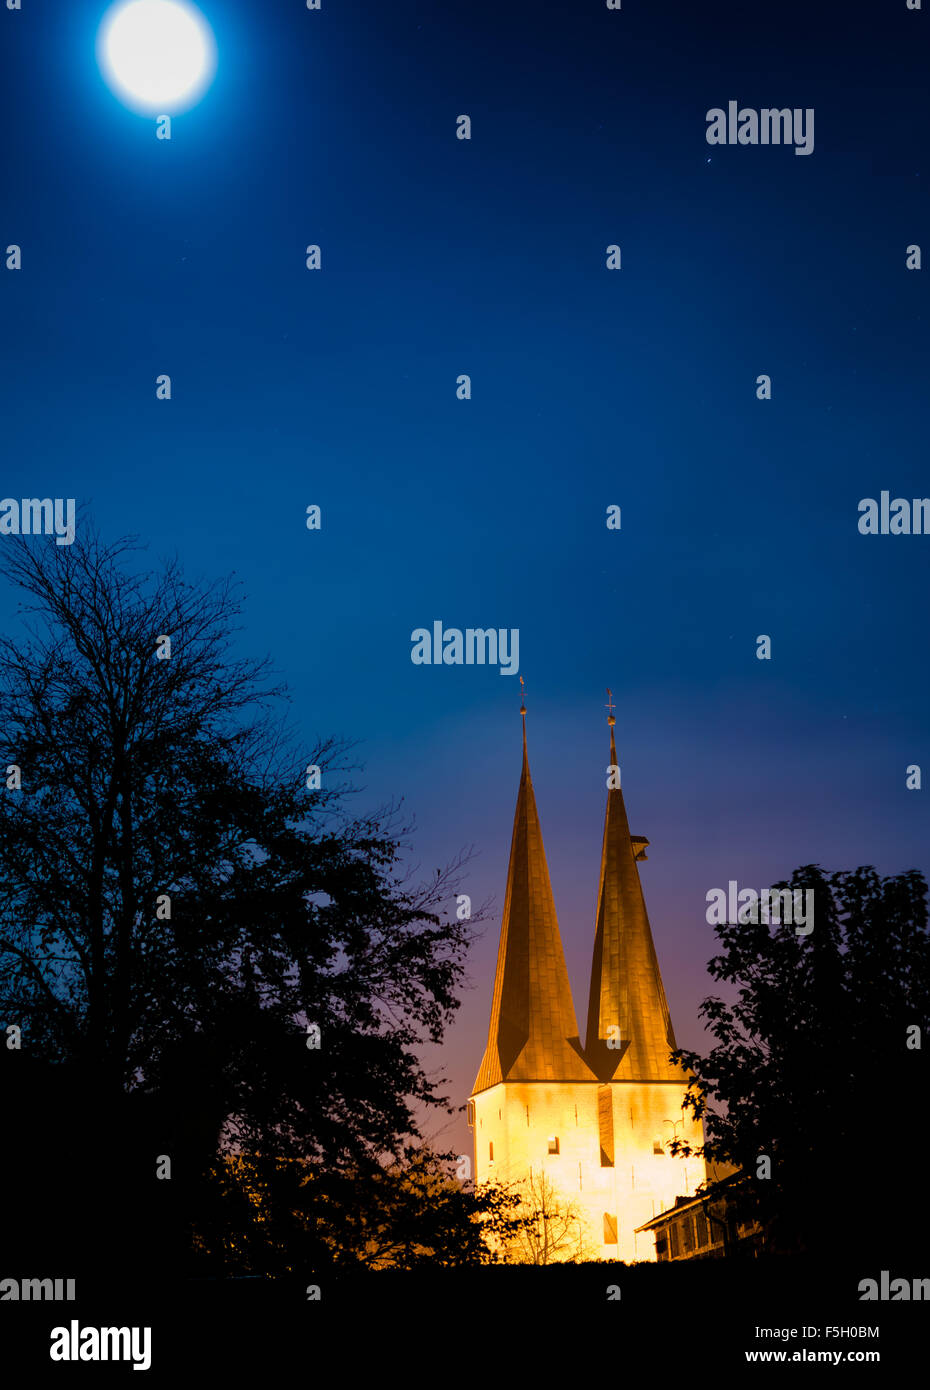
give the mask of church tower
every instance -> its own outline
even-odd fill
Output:
[[[636,1228],[695,1189],[705,1176],[703,1160],[673,1158],[666,1147],[674,1136],[701,1144],[702,1129],[682,1107],[688,1076],[667,1060],[675,1041],[637,869],[648,841],[630,834],[617,767],[613,713],[609,715],[611,763],[598,895],[586,1045],[580,1043],[528,762],[523,708],[523,763],[515,815],[488,1040],[467,1111],[475,1143],[475,1180],[517,1184],[529,1206],[552,1212],[540,1225],[541,1237],[556,1248],[546,1253],[548,1259],[654,1259],[651,1234],[636,1235]]]

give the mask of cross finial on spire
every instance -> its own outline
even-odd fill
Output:
[[[519,676],[521,700],[521,714],[525,716],[526,711],[525,700],[525,688],[523,675]]]
[[[607,688],[608,700],[606,707],[609,711],[608,716],[608,725],[612,728],[615,724],[615,717],[613,713],[614,705],[610,688]]]

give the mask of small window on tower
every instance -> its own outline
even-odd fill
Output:
[[[603,1236],[604,1244],[618,1244],[617,1227],[617,1220],[615,1216],[609,1213],[604,1213],[603,1220],[604,1232]]]
[[[467,1101],[467,1123],[469,1128],[473,1128],[475,1117],[475,1109],[473,1101]]]
[[[489,1142],[489,1161],[494,1162],[494,1147],[493,1142]]]
[[[559,1154],[560,1150],[559,1144],[559,1140],[557,1136],[550,1136],[548,1140],[548,1150],[549,1154]]]
[[[663,1144],[660,1138],[654,1138],[653,1151],[655,1155],[663,1155],[665,1151],[664,1150]]]

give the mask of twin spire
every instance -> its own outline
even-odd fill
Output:
[[[685,1073],[668,1061],[668,1054],[676,1045],[636,864],[644,856],[645,839],[631,836],[620,785],[608,789],[585,1047],[581,1044],[566,969],[528,761],[523,706],[523,762],[515,816],[487,1047],[474,1085],[475,1094],[503,1081],[681,1081]],[[610,704],[610,767],[617,767],[613,713]]]

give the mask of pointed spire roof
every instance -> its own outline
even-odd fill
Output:
[[[648,841],[631,836],[622,791],[619,786],[608,789],[589,1003],[585,1056],[600,1080],[685,1080],[686,1072],[668,1062],[668,1053],[676,1044],[636,863]],[[607,719],[610,726],[610,766],[618,767],[614,733],[615,720],[612,711]],[[609,1027],[619,1027],[619,1048],[608,1048]]]
[[[525,713],[523,708],[523,764],[516,807],[488,1040],[473,1092],[477,1093],[503,1081],[594,1081],[594,1075],[584,1061],[564,958],[527,755]]]

